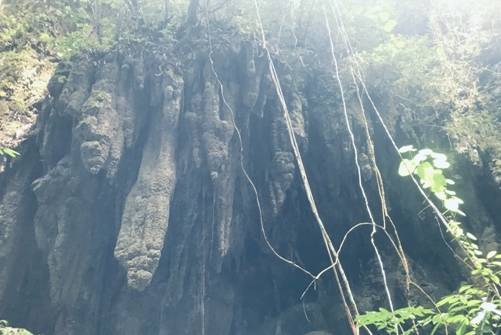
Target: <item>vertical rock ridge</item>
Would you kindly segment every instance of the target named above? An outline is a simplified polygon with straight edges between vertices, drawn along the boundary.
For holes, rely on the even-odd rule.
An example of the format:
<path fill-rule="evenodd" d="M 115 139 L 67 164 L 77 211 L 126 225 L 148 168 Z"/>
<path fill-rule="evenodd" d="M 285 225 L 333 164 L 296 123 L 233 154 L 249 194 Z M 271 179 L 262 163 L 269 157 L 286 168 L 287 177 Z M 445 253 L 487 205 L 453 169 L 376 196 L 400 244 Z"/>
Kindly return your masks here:
<path fill-rule="evenodd" d="M 176 159 L 177 129 L 181 106 L 182 88 L 182 79 L 171 70 L 166 79 L 162 82 L 163 96 L 163 105 L 161 109 L 153 112 L 150 131 L 144 150 L 143 156 L 137 180 L 126 199 L 120 230 L 114 252 L 115 256 L 127 271 L 128 286 L 141 291 L 150 283 L 158 264 L 168 228 L 171 199 L 173 195 L 176 182 Z"/>
<path fill-rule="evenodd" d="M 121 152 L 123 147 L 123 140 L 122 121 L 116 108 L 116 82 L 118 79 L 118 64 L 113 61 L 107 61 L 101 68 L 97 75 L 97 79 L 93 86 L 89 96 L 81 108 L 80 120 L 76 127 L 76 138 L 80 143 L 80 155 L 84 168 L 89 172 L 94 175 L 100 172 L 106 166 L 108 174 L 113 175 L 116 171 L 118 162 L 121 156 Z"/>

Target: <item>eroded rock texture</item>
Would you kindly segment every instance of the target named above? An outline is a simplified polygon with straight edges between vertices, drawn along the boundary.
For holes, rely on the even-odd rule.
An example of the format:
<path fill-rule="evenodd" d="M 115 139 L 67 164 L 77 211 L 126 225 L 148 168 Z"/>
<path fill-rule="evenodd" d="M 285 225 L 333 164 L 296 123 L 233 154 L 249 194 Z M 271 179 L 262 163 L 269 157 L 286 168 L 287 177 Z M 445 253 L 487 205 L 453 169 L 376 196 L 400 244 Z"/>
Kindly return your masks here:
<path fill-rule="evenodd" d="M 348 331 L 332 277 L 326 276 L 307 296 L 303 306 L 299 298 L 310 278 L 281 262 L 270 252 L 263 240 L 255 196 L 242 172 L 242 163 L 257 186 L 267 235 L 280 253 L 316 273 L 329 264 L 301 186 L 287 134 L 286 125 L 267 72 L 268 66 L 257 45 L 241 41 L 214 53 L 215 66 L 224 89 L 215 78 L 205 47 L 196 46 L 162 53 L 128 50 L 100 55 L 85 55 L 59 67 L 41 107 L 36 133 L 22 147 L 22 157 L 0 176 L 0 316 L 44 334 L 65 335 L 158 335 L 344 334 Z M 321 213 L 337 244 L 351 225 L 368 220 L 357 184 L 351 148 L 333 78 L 314 71 L 299 79 L 286 64 L 277 63 L 291 117 Z M 385 179 L 390 209 L 414 265 L 416 275 L 434 293 L 444 293 L 461 278 L 443 244 L 431 214 L 420 211 L 423 204 L 410 185 L 396 177 L 397 159 L 376 121 L 369 124 Z M 362 310 L 386 302 L 366 230 L 359 230 L 345 245 L 343 261 Z M 465 161 L 460 166 L 465 177 L 460 186 L 467 191 L 466 202 L 475 213 L 468 223 L 472 230 L 492 243 L 497 243 L 495 222 L 500 222 L 495 207 L 500 192 L 493 186 L 489 202 L 476 195 L 480 187 L 490 189 L 488 178 Z M 374 211 L 378 213 L 377 194 L 359 108 L 350 107 L 351 120 L 359 148 L 364 180 Z M 400 264 L 382 236 L 378 242 L 386 256 L 392 295 L 399 301 L 417 294 L 406 291 Z M 408 140 L 397 121 L 389 124 L 401 142 Z M 382 110 L 391 110 L 391 103 L 381 98 Z M 235 122 L 244 145 L 241 149 Z"/>
<path fill-rule="evenodd" d="M 121 222 L 120 231 L 115 249 L 115 256 L 127 270 L 128 283 L 130 287 L 142 290 L 149 284 L 154 273 L 157 268 L 167 231 L 169 220 L 170 203 L 174 192 L 176 177 L 175 150 L 177 142 L 178 130 L 178 121 L 181 109 L 182 87 L 182 79 L 171 71 L 160 84 L 159 101 L 154 101 L 159 109 L 152 118 L 143 153 L 141 164 L 136 181 L 127 197 Z"/>

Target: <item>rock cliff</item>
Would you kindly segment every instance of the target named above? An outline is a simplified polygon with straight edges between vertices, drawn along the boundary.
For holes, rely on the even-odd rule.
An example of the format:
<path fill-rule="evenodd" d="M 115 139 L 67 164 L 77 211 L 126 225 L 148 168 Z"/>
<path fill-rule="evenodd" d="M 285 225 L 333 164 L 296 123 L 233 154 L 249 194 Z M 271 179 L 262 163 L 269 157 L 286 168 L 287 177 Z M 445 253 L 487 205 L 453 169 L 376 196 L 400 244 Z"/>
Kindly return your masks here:
<path fill-rule="evenodd" d="M 270 79 L 266 58 L 259 46 L 244 39 L 219 47 L 213 55 L 217 77 L 212 69 L 207 48 L 182 41 L 160 52 L 137 48 L 118 49 L 104 53 L 82 55 L 60 65 L 49 85 L 49 95 L 39 105 L 39 116 L 34 133 L 20 146 L 21 156 L 0 175 L 0 315 L 37 333 L 60 335 L 190 335 L 311 334 L 348 334 L 340 299 L 332 277 L 329 273 L 301 301 L 299 297 L 311 279 L 275 257 L 266 244 L 260 226 L 256 198 L 243 173 L 242 163 L 256 185 L 261 203 L 265 233 L 279 253 L 315 273 L 329 265 L 301 183 L 287 133 L 286 124 Z M 367 221 L 362 196 L 358 190 L 356 169 L 338 95 L 331 75 L 313 71 L 301 76 L 285 63 L 276 62 L 293 124 L 322 217 L 337 244 L 353 224 Z M 462 275 L 455 268 L 431 214 L 426 211 L 412 185 L 397 176 L 398 157 L 391 149 L 380 125 L 369 110 L 369 126 L 385 181 L 390 209 L 412 263 L 414 276 L 432 293 L 450 291 Z M 466 158 L 457 157 L 457 167 L 464 178 L 458 183 L 472 214 L 467 223 L 485 241 L 496 244 L 500 221 L 496 208 L 501 196 L 488 171 L 472 165 Z M 350 237 L 341 256 L 362 310 L 385 301 L 367 230 L 363 228 Z M 355 100 L 348 106 L 371 204 L 377 209 L 377 188 L 371 170 L 367 140 Z M 406 292 L 402 270 L 383 235 L 378 241 L 385 256 L 392 292 L 398 301 L 418 294 Z M 378 100 L 398 141 L 406 145 L 410 137 L 392 108 L 391 101 L 382 96 Z"/>

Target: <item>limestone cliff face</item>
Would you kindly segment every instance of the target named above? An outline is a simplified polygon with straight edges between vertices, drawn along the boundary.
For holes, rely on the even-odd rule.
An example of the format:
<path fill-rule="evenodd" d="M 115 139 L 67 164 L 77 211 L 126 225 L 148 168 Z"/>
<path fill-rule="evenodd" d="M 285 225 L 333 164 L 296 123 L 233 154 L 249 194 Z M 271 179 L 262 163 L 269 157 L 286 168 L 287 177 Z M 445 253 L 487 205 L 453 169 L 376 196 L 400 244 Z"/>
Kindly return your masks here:
<path fill-rule="evenodd" d="M 60 66 L 49 86 L 50 95 L 42 102 L 35 134 L 22 145 L 22 157 L 0 176 L 0 316 L 41 333 L 59 335 L 161 335 L 342 334 L 347 330 L 333 278 L 325 277 L 302 305 L 298 298 L 310 280 L 276 258 L 266 246 L 260 229 L 256 200 L 241 170 L 241 159 L 258 188 L 267 235 L 280 253 L 314 272 L 328 264 L 309 211 L 288 140 L 286 126 L 267 72 L 267 63 L 257 46 L 242 41 L 216 53 L 213 58 L 224 88 L 222 92 L 203 48 L 159 54 L 145 50 L 82 56 Z M 353 158 L 338 100 L 316 73 L 297 83 L 288 67 L 278 64 L 285 94 L 321 213 L 337 243 L 351 225 L 367 220 L 357 187 Z M 383 172 L 387 175 L 387 191 L 393 215 L 412 259 L 416 260 L 415 273 L 417 279 L 434 278 L 428 288 L 435 293 L 447 290 L 460 275 L 454 271 L 431 215 L 415 216 L 422 204 L 411 186 L 395 177 L 398 161 L 376 123 L 370 125 Z M 362 308 L 385 302 L 366 231 L 361 229 L 346 246 L 342 257 Z M 495 244 L 499 215 L 494 209 L 499 192 L 482 173 L 465 162 L 461 168 L 466 175 L 460 186 L 470 194 L 466 200 L 476 214 L 468 223 L 476 233 Z M 356 116 L 352 120 L 357 136 L 366 186 L 376 209 L 376 185 L 368 166 L 366 137 Z M 385 251 L 393 294 L 399 299 L 406 295 L 398 263 L 381 238 L 381 248 Z M 490 201 L 474 196 L 480 187 L 492 188 Z M 392 130 L 405 142 L 406 136 L 395 122 Z M 241 151 L 233 121 L 241 132 L 244 147 Z M 350 109 L 354 116 L 361 111 Z"/>

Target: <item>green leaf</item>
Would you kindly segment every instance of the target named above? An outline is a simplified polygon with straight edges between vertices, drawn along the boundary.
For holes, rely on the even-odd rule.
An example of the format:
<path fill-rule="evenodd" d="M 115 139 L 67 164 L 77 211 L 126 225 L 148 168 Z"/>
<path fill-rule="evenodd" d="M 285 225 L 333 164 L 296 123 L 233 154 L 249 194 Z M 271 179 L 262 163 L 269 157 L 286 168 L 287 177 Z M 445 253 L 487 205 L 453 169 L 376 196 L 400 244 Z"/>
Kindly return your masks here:
<path fill-rule="evenodd" d="M 476 236 L 470 233 L 466 233 L 466 236 L 470 239 L 474 241 L 478 240 L 477 239 Z"/>
<path fill-rule="evenodd" d="M 419 165 L 416 169 L 416 173 L 419 177 L 421 179 L 425 179 L 427 175 L 431 175 L 433 173 L 434 169 L 432 165 L 428 162 L 424 162 L 420 164 Z"/>
<path fill-rule="evenodd" d="M 447 162 L 447 158 L 445 155 L 441 154 L 436 154 L 433 161 L 433 165 L 437 168 L 441 169 L 445 169 L 450 167 L 450 163 Z"/>
<path fill-rule="evenodd" d="M 446 179 L 447 184 L 452 185 L 456 184 L 454 183 L 456 182 L 450 179 Z"/>
<path fill-rule="evenodd" d="M 20 155 L 18 152 L 9 148 L 4 148 L 0 147 L 0 155 L 6 155 L 11 157 L 14 158 Z"/>
<path fill-rule="evenodd" d="M 460 198 L 454 196 L 449 198 L 444 201 L 444 205 L 446 209 L 452 212 L 457 213 L 464 215 L 464 213 L 463 212 L 459 210 L 459 205 L 464 203 L 463 202 Z"/>
<path fill-rule="evenodd" d="M 497 253 L 496 251 L 490 251 L 486 256 L 487 259 L 493 258 Z"/>
<path fill-rule="evenodd" d="M 447 190 L 444 191 L 446 192 L 436 192 L 435 194 L 440 200 L 445 201 L 447 198 L 447 193 L 446 195 Z"/>
<path fill-rule="evenodd" d="M 446 183 L 446 179 L 443 174 L 441 170 L 434 170 L 431 180 L 431 188 L 432 192 L 436 193 L 439 192 L 443 192 L 445 188 Z"/>
<path fill-rule="evenodd" d="M 432 155 L 434 153 L 431 149 L 427 148 L 419 150 L 418 154 L 420 155 L 427 156 Z"/>
<path fill-rule="evenodd" d="M 398 153 L 404 154 L 402 153 L 413 152 L 417 150 L 412 146 L 414 145 L 408 145 L 401 147 L 398 151 L 400 152 Z"/>
<path fill-rule="evenodd" d="M 400 164 L 399 169 L 398 171 L 399 175 L 403 177 L 411 175 L 415 170 L 417 166 L 416 162 L 413 160 L 405 159 L 404 158 Z"/>

